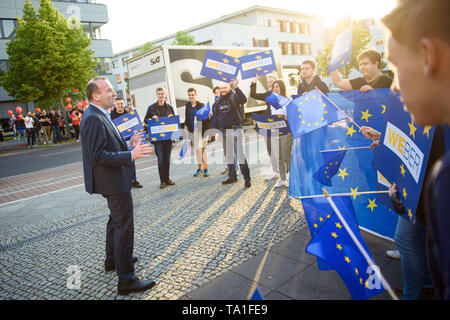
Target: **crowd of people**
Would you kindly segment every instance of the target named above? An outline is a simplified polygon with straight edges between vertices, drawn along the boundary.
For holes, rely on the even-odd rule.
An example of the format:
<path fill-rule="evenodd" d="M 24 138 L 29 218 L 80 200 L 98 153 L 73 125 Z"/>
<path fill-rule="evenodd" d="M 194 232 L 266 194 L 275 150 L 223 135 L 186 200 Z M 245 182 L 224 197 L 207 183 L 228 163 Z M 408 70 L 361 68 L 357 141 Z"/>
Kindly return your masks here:
<path fill-rule="evenodd" d="M 74 138 L 79 141 L 80 124 L 84 110 L 75 106 L 72 110 L 67 112 L 69 121 L 72 125 L 73 132 L 69 132 L 69 138 L 67 138 L 66 131 L 66 120 L 64 114 L 59 110 L 50 109 L 48 112 L 44 109 L 36 109 L 40 112 L 34 112 L 28 111 L 25 117 L 19 112 L 17 115 L 11 114 L 8 123 L 9 127 L 13 133 L 14 139 L 19 147 L 27 147 L 31 149 L 41 143 L 45 145 L 61 143 L 63 141 L 70 138 Z"/>

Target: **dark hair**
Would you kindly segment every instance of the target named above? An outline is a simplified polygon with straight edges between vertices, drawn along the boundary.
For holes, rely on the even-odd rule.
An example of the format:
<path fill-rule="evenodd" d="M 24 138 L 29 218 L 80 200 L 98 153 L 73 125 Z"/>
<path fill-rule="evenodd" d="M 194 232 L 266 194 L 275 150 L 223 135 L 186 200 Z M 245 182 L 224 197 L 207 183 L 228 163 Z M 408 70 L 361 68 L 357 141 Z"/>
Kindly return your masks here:
<path fill-rule="evenodd" d="M 382 58 L 380 53 L 374 49 L 369 49 L 364 51 L 358 55 L 358 61 L 359 61 L 364 58 L 368 58 L 371 62 L 373 64 L 375 64 L 377 61 L 378 63 L 378 69 L 381 69 L 381 58 Z"/>
<path fill-rule="evenodd" d="M 316 68 L 316 64 L 315 61 L 311 60 L 305 60 L 301 62 L 301 66 L 303 64 L 309 64 L 313 70 L 314 69 Z"/>
<path fill-rule="evenodd" d="M 213 94 L 216 90 L 220 90 L 219 87 L 220 86 L 215 86 L 212 91 L 213 91 Z"/>
<path fill-rule="evenodd" d="M 416 48 L 421 38 L 428 37 L 436 37 L 450 44 L 450 21 L 449 17 L 450 7 L 450 0 L 403 0 L 398 2 L 398 6 L 380 20 L 390 30 L 393 38 L 397 41 L 412 48 Z"/>
<path fill-rule="evenodd" d="M 124 98 L 122 97 L 118 97 L 114 100 L 118 101 L 119 100 L 123 100 L 124 102 Z"/>
<path fill-rule="evenodd" d="M 287 97 L 285 96 L 287 96 L 286 91 L 286 86 L 283 80 L 276 80 L 273 82 L 272 89 L 274 84 L 278 84 L 280 88 L 280 95 Z"/>
<path fill-rule="evenodd" d="M 196 89 L 191 87 L 191 89 L 190 87 L 187 91 L 188 93 L 191 92 L 195 92 L 196 95 L 197 93 Z"/>
<path fill-rule="evenodd" d="M 94 92 L 98 92 L 99 88 L 97 82 L 97 81 L 102 80 L 107 80 L 107 78 L 103 77 L 98 77 L 91 79 L 88 84 L 86 89 L 86 93 L 88 100 L 88 101 L 92 101 L 92 96 Z"/>

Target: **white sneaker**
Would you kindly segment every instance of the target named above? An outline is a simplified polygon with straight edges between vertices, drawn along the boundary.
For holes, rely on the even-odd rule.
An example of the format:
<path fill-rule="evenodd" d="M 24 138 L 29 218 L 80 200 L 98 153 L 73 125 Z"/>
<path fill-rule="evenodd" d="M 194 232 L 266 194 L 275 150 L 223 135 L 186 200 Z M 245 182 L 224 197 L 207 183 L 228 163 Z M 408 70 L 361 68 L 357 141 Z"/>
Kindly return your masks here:
<path fill-rule="evenodd" d="M 282 180 L 279 180 L 275 186 L 275 188 L 279 188 L 285 186 L 287 186 L 288 185 L 286 181 Z"/>
<path fill-rule="evenodd" d="M 387 250 L 386 253 L 387 256 L 392 259 L 396 260 L 400 260 L 400 254 L 398 250 Z"/>
<path fill-rule="evenodd" d="M 270 181 L 274 179 L 279 177 L 278 173 L 270 173 L 272 174 L 268 174 L 265 179 L 265 181 Z"/>

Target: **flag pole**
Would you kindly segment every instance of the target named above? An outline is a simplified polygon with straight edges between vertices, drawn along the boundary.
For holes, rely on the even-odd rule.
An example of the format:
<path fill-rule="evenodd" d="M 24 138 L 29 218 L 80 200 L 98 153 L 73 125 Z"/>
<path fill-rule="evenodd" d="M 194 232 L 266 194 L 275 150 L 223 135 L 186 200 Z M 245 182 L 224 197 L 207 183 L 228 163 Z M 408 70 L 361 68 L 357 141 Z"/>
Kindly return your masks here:
<path fill-rule="evenodd" d="M 370 146 L 364 146 L 362 147 L 358 147 L 346 148 L 340 149 L 324 150 L 319 150 L 319 152 L 326 152 L 341 151 L 348 150 L 365 149 L 370 149 Z"/>
<path fill-rule="evenodd" d="M 349 226 L 339 210 L 336 206 L 334 202 L 331 198 L 331 195 L 323 188 L 322 188 L 324 195 L 336 214 L 343 225 L 347 232 L 354 242 L 359 250 L 363 255 L 367 262 L 371 266 L 376 266 L 374 262 L 364 248 Z M 381 273 L 378 267 L 374 268 L 375 273 L 380 280 L 385 289 L 386 289 L 393 300 L 398 300 L 398 298 L 387 281 Z"/>
<path fill-rule="evenodd" d="M 368 191 L 358 192 L 348 193 L 330 194 L 327 195 L 331 196 L 336 196 L 334 197 L 341 196 L 352 196 L 368 194 L 378 194 L 389 193 L 388 189 L 384 191 Z M 324 195 L 313 195 L 311 196 L 295 197 L 295 199 L 301 199 L 314 198 L 327 197 Z"/>

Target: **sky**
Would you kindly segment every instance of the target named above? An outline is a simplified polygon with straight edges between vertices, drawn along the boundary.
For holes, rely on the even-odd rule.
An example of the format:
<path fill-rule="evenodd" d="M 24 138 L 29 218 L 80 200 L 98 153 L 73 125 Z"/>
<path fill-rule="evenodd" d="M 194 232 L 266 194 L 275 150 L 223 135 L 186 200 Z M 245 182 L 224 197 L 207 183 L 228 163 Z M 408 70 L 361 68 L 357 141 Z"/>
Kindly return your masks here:
<path fill-rule="evenodd" d="M 109 22 L 101 28 L 102 38 L 112 40 L 114 54 L 143 44 L 177 32 L 238 11 L 257 5 L 319 15 L 323 18 L 324 27 L 334 26 L 338 20 L 346 15 L 357 19 L 374 18 L 378 19 L 393 9 L 397 0 L 279 0 L 275 1 L 271 0 L 186 0 L 182 1 L 176 0 L 155 1 L 141 0 L 97 0 L 98 3 L 106 4 L 108 9 Z"/>

